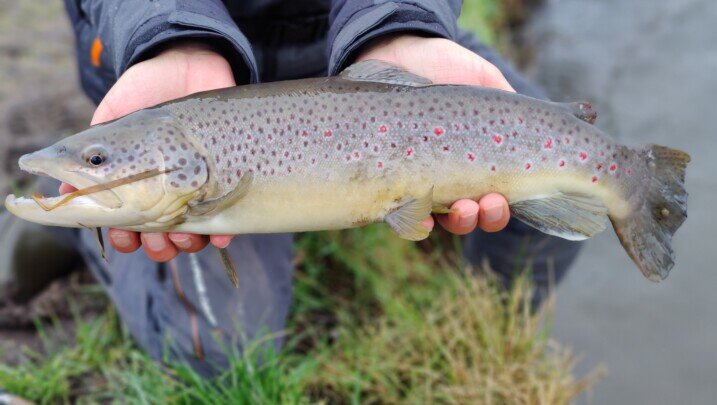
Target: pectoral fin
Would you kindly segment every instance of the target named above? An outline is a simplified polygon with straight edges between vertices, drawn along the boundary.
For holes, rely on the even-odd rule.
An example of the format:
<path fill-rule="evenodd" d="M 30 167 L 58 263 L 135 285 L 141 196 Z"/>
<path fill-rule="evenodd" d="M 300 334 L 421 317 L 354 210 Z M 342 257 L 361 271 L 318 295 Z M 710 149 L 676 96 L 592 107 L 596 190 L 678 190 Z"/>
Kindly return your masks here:
<path fill-rule="evenodd" d="M 420 198 L 410 200 L 386 216 L 385 221 L 398 236 L 404 239 L 416 241 L 424 239 L 429 236 L 429 230 L 420 223 L 425 220 L 430 216 L 433 206 L 432 202 L 433 198 L 433 188 L 431 188 L 427 194 Z"/>
<path fill-rule="evenodd" d="M 217 248 L 221 258 L 223 264 L 225 268 L 225 272 L 228 278 L 237 290 L 239 286 L 238 274 L 235 266 L 227 249 L 225 248 Z"/>
<path fill-rule="evenodd" d="M 106 251 L 102 232 L 102 228 L 98 227 L 96 228 L 95 228 L 97 244 L 102 258 L 106 263 L 108 260 L 106 255 Z"/>
<path fill-rule="evenodd" d="M 570 240 L 584 240 L 606 229 L 608 210 L 598 198 L 589 195 L 560 193 L 554 194 L 533 199 L 515 202 L 510 205 L 512 215 L 529 225 L 545 233 Z"/>
<path fill-rule="evenodd" d="M 200 202 L 189 202 L 189 215 L 203 215 L 226 208 L 244 197 L 248 192 L 253 181 L 253 172 L 246 172 L 240 179 L 236 187 L 231 191 L 226 194 L 216 198 L 204 200 Z"/>

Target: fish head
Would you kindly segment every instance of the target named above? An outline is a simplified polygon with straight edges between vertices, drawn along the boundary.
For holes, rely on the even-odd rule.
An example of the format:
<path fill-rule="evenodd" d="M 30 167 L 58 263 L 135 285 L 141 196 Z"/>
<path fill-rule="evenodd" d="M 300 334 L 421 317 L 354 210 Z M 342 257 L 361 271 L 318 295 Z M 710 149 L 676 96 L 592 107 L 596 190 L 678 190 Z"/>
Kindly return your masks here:
<path fill-rule="evenodd" d="M 51 197 L 33 198 L 8 196 L 5 205 L 10 212 L 24 219 L 47 225 L 74 227 L 115 227 L 129 229 L 160 230 L 182 221 L 188 202 L 200 195 L 208 180 L 208 167 L 204 158 L 195 148 L 181 126 L 161 107 L 137 112 L 105 124 L 99 124 L 39 151 L 22 156 L 19 163 L 21 169 L 34 174 L 52 177 L 79 189 L 78 195 L 68 200 L 66 196 Z"/>

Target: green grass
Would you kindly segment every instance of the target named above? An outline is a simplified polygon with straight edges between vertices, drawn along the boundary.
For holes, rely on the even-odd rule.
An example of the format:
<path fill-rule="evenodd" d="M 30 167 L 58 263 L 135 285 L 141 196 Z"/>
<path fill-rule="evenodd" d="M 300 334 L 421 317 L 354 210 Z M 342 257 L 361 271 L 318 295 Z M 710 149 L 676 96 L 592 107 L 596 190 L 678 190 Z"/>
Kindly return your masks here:
<path fill-rule="evenodd" d="M 491 45 L 495 45 L 498 41 L 500 34 L 502 19 L 502 11 L 501 2 L 505 0 L 464 0 L 464 5 L 459 20 L 459 26 L 472 32 L 478 36 L 484 42 Z"/>
<path fill-rule="evenodd" d="M 591 384 L 592 378 L 578 380 L 572 375 L 573 357 L 548 339 L 548 331 L 528 307 L 531 289 L 522 278 L 511 292 L 501 291 L 489 278 L 475 276 L 460 265 L 457 253 L 435 246 L 421 247 L 398 239 L 382 225 L 358 230 L 303 234 L 297 241 L 297 277 L 287 345 L 278 353 L 259 341 L 242 353 L 231 353 L 231 368 L 215 379 L 204 379 L 182 364 L 157 364 L 141 351 L 122 330 L 112 309 L 94 320 L 78 320 L 77 330 L 69 336 L 62 328 L 39 326 L 46 345 L 42 353 L 28 352 L 18 366 L 0 365 L 0 387 L 40 403 L 112 401 L 139 403 L 365 403 L 567 403 Z"/>

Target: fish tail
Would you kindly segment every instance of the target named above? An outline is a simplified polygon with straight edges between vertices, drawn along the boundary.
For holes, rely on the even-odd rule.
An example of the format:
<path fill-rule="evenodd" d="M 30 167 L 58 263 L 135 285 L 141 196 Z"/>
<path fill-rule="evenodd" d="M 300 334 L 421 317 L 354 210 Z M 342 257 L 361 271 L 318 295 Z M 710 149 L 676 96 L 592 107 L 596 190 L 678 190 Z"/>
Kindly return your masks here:
<path fill-rule="evenodd" d="M 672 236 L 687 217 L 687 194 L 684 184 L 686 166 L 690 161 L 690 156 L 685 152 L 657 145 L 648 145 L 640 154 L 647 162 L 647 169 L 650 173 L 643 205 L 627 218 L 611 219 L 614 228 L 624 248 L 645 276 L 652 281 L 661 281 L 667 277 L 674 263 L 674 253 L 672 247 Z"/>

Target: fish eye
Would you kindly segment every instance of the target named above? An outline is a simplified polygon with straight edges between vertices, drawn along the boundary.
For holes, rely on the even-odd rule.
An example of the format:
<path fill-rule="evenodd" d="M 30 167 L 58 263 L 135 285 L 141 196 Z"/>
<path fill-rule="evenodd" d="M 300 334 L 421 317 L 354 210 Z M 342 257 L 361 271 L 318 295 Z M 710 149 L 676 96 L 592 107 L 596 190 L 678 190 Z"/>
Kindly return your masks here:
<path fill-rule="evenodd" d="M 83 152 L 84 159 L 88 165 L 93 167 L 97 167 L 103 164 L 107 159 L 107 154 L 106 150 L 102 147 L 98 145 L 94 145 L 84 150 L 86 151 Z"/>
<path fill-rule="evenodd" d="M 104 157 L 103 157 L 100 155 L 94 154 L 96 155 L 92 155 L 88 160 L 89 163 L 95 166 L 97 166 L 101 165 L 104 161 Z"/>

